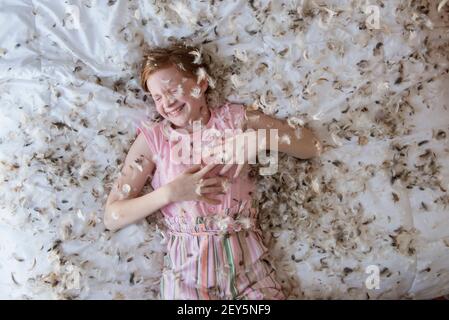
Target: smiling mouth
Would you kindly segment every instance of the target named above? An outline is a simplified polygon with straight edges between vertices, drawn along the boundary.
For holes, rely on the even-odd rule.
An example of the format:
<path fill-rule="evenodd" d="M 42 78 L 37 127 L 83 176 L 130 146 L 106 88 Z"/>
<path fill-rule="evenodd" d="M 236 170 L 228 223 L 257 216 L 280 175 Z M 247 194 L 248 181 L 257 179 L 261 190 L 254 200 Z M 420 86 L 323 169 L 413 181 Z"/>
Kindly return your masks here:
<path fill-rule="evenodd" d="M 166 113 L 170 116 L 176 116 L 180 114 L 183 109 L 185 105 L 185 103 L 183 104 L 176 109 L 168 113 Z"/>

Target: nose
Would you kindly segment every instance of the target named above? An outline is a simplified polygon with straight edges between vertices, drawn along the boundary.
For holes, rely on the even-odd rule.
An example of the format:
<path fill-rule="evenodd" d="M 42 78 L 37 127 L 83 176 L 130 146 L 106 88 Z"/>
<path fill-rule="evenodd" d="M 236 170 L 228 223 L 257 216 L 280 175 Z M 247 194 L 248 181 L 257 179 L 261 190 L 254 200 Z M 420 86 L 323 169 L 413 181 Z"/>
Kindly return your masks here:
<path fill-rule="evenodd" d="M 164 105 L 171 104 L 175 101 L 176 101 L 176 100 L 173 95 L 172 95 L 169 93 L 162 93 L 161 95 L 162 103 L 163 101 Z"/>
<path fill-rule="evenodd" d="M 173 109 L 176 102 L 176 100 L 172 95 L 168 94 L 169 95 L 163 95 L 162 98 L 163 106 L 164 110 L 169 110 Z"/>

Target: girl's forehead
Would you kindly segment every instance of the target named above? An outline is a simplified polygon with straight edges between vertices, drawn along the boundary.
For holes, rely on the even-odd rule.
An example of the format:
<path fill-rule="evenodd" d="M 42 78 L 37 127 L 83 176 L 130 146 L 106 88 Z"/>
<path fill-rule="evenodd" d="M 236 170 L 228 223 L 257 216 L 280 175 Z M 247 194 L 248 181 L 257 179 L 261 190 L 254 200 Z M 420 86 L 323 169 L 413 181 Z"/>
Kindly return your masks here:
<path fill-rule="evenodd" d="M 155 93 L 173 88 L 179 87 L 180 86 L 184 87 L 190 79 L 190 78 L 180 72 L 175 76 L 169 76 L 171 75 L 166 73 L 157 75 L 153 79 L 151 75 L 147 80 L 147 86 L 150 92 L 150 94 Z"/>
<path fill-rule="evenodd" d="M 169 80 L 173 81 L 180 80 L 183 76 L 182 72 L 175 67 L 173 65 L 172 67 L 166 68 L 159 70 L 154 73 L 155 78 L 156 78 L 163 81 Z"/>
<path fill-rule="evenodd" d="M 148 78 L 147 83 L 149 87 L 153 87 L 153 89 L 170 87 L 174 85 L 177 85 L 184 82 L 183 79 L 185 77 L 181 72 L 176 69 L 165 69 L 157 71 Z"/>

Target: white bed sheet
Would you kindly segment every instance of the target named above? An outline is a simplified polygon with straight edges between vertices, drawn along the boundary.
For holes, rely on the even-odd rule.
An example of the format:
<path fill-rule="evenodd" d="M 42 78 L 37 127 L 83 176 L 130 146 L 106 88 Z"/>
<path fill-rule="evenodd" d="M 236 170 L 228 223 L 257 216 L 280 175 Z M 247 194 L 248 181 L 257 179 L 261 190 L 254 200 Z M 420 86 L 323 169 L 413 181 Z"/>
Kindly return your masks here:
<path fill-rule="evenodd" d="M 138 66 L 142 53 L 142 44 L 165 45 L 171 37 L 189 37 L 215 54 L 214 72 L 218 80 L 221 95 L 213 96 L 212 100 L 221 98 L 248 103 L 258 102 L 265 111 L 284 118 L 294 116 L 308 123 L 325 143 L 325 151 L 320 159 L 303 161 L 281 156 L 278 174 L 260 178 L 259 189 L 262 227 L 288 298 L 352 298 L 356 299 L 429 298 L 449 293 L 449 199 L 447 193 L 449 186 L 449 118 L 448 7 L 436 13 L 437 1 L 415 1 L 411 8 L 408 1 L 385 1 L 381 11 L 379 29 L 370 30 L 363 27 L 368 16 L 359 1 L 253 1 L 253 6 L 244 1 L 174 2 L 144 1 L 100 1 L 0 0 L 0 177 L 0 298 L 157 299 L 164 247 L 158 230 L 160 223 L 156 217 L 114 233 L 105 232 L 102 223 L 103 207 L 112 182 L 135 135 L 135 121 L 155 112 L 150 103 L 144 101 L 138 82 Z M 366 287 L 369 265 L 378 266 L 380 273 L 379 290 Z"/>

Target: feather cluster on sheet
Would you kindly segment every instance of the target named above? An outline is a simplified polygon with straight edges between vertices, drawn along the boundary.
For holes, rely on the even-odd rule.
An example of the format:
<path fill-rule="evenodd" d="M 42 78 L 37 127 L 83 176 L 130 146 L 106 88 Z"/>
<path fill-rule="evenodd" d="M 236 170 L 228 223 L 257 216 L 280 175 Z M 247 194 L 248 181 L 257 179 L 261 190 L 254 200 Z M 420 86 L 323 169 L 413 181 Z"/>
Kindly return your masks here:
<path fill-rule="evenodd" d="M 416 0 L 367 0 L 227 1 L 83 0 L 67 3 L 48 0 L 1 0 L 0 61 L 0 297 L 25 299 L 46 298 L 71 299 L 158 299 L 164 244 L 160 213 L 115 233 L 105 231 L 102 220 L 106 198 L 121 169 L 126 153 L 136 134 L 136 122 L 144 117 L 157 118 L 152 102 L 139 85 L 140 62 L 145 45 L 164 45 L 180 38 L 202 47 L 203 58 L 211 62 L 211 79 L 215 85 L 208 98 L 212 108 L 226 99 L 245 103 L 296 126 L 312 127 L 323 143 L 322 157 L 305 161 L 280 154 L 278 170 L 274 175 L 259 175 L 257 197 L 260 207 L 260 223 L 284 289 L 290 299 L 325 299 L 428 298 L 449 294 L 449 7 L 446 1 Z M 252 168 L 257 175 L 261 165 Z M 143 193 L 151 191 L 148 183 Z"/>

